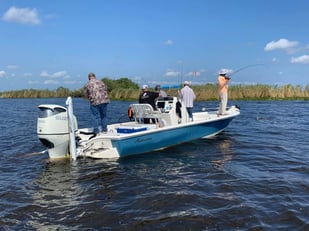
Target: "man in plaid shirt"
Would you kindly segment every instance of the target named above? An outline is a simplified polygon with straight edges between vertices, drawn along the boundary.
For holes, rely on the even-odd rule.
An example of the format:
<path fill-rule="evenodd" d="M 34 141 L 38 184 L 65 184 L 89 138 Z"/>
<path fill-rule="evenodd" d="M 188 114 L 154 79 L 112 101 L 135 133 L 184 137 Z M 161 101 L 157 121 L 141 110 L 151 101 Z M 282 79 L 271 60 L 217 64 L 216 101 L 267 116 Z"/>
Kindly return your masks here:
<path fill-rule="evenodd" d="M 90 105 L 90 109 L 92 117 L 93 125 L 93 132 L 96 134 L 100 133 L 99 126 L 101 126 L 102 132 L 105 133 L 107 132 L 107 106 L 110 102 L 108 95 L 107 88 L 103 81 L 99 80 L 97 80 L 95 74 L 93 73 L 89 73 L 88 77 L 89 81 L 88 82 L 84 87 L 84 92 L 85 96 L 89 99 Z"/>

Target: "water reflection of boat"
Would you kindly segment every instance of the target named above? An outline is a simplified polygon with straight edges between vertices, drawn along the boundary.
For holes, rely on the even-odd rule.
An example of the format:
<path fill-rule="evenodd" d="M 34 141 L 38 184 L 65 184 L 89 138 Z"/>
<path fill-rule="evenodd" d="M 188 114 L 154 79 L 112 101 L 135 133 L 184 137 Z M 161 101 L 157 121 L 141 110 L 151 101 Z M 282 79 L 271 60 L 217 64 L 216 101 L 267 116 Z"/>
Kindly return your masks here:
<path fill-rule="evenodd" d="M 110 186 L 112 179 L 119 176 L 117 161 L 98 160 L 94 163 L 87 160 L 81 165 L 75 164 L 66 159 L 56 159 L 58 160 L 48 161 L 42 174 L 37 178 L 33 184 L 35 190 L 31 195 L 33 200 L 28 213 L 31 217 L 31 221 L 27 225 L 36 230 L 81 230 L 79 229 L 73 229 L 70 225 L 78 220 L 85 219 L 95 216 L 97 211 L 92 209 L 97 207 L 100 203 L 104 204 L 108 202 L 108 198 L 112 197 L 116 194 Z M 102 164 L 104 167 L 102 171 Z"/>
<path fill-rule="evenodd" d="M 231 140 L 225 139 L 221 140 L 220 140 L 218 144 L 218 148 L 220 151 L 222 155 L 220 159 L 219 160 L 215 160 L 211 161 L 217 167 L 220 169 L 222 169 L 225 164 L 232 160 L 233 154 L 231 147 Z"/>
<path fill-rule="evenodd" d="M 157 110 L 153 110 L 151 106 L 147 104 L 132 104 L 131 107 L 133 111 L 133 121 L 108 125 L 108 132 L 94 136 L 91 128 L 86 128 L 78 129 L 76 118 L 73 113 L 73 106 L 72 99 L 69 97 L 66 102 L 67 107 L 63 107 L 58 105 L 46 104 L 38 106 L 40 110 L 37 129 L 38 136 L 42 143 L 47 146 L 50 158 L 56 158 L 70 156 L 74 159 L 83 156 L 95 158 L 115 158 L 144 153 L 160 149 L 201 138 L 205 138 L 213 136 L 224 130 L 234 118 L 240 114 L 240 109 L 236 106 L 230 107 L 225 115 L 218 116 L 216 110 L 210 111 L 193 112 L 193 121 L 190 121 L 186 108 L 181 106 L 181 104 L 176 97 L 164 97 L 157 100 Z M 150 119 L 151 123 L 144 123 L 145 119 Z"/>

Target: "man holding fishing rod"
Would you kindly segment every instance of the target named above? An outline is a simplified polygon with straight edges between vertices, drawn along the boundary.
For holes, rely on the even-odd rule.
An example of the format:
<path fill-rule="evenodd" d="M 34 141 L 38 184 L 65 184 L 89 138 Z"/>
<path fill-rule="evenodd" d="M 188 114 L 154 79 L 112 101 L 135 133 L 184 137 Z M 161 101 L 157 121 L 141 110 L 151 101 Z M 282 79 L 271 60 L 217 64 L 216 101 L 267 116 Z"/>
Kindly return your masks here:
<path fill-rule="evenodd" d="M 229 75 L 228 77 L 229 70 L 225 69 L 221 69 L 219 72 L 218 81 L 217 83 L 219 92 L 220 100 L 220 104 L 218 112 L 218 116 L 223 115 L 226 113 L 226 109 L 228 100 L 228 83 L 230 79 Z"/>
<path fill-rule="evenodd" d="M 230 78 L 231 80 L 231 75 L 233 75 L 245 69 L 252 67 L 264 65 L 266 64 L 254 64 L 252 65 L 248 65 L 240 68 L 234 71 L 233 70 L 225 69 L 221 69 L 219 72 L 218 82 L 217 83 L 219 92 L 220 100 L 220 104 L 218 112 L 218 116 L 226 114 L 226 110 L 228 99 L 228 85 Z"/>

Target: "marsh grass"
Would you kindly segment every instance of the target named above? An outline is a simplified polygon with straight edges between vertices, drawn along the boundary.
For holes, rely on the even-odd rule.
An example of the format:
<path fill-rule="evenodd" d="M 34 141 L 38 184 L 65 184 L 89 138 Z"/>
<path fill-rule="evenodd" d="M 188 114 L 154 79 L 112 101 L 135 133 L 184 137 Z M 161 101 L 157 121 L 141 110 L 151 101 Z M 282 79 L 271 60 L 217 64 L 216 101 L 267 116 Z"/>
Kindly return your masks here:
<path fill-rule="evenodd" d="M 294 86 L 290 84 L 281 86 L 275 86 L 260 84 L 254 85 L 229 85 L 229 100 L 266 100 L 270 99 L 281 100 L 288 99 L 286 100 L 300 99 L 309 100 L 309 85 L 303 87 L 298 85 Z M 82 88 L 72 91 L 61 87 L 54 91 L 48 90 L 41 90 L 29 89 L 16 91 L 12 91 L 0 93 L 0 97 L 5 98 L 41 98 L 64 97 L 70 96 L 75 97 L 84 97 Z M 217 86 L 214 84 L 207 84 L 203 85 L 193 85 L 192 87 L 196 95 L 196 100 L 201 101 L 216 100 L 219 98 Z M 113 88 L 109 93 L 111 99 L 118 100 L 137 100 L 141 91 L 136 88 L 122 88 Z M 169 96 L 178 96 L 178 89 L 172 88 L 165 90 Z"/>
<path fill-rule="evenodd" d="M 309 99 L 309 84 L 305 87 L 289 85 L 279 86 L 275 85 L 275 86 L 259 84 L 256 85 L 230 85 L 228 93 L 229 99 L 234 100 L 245 100 L 250 99 L 254 100 L 263 99 L 267 100 L 268 99 L 279 99 L 277 100 L 286 99 Z M 206 84 L 208 85 L 195 86 L 191 87 L 194 89 L 198 101 L 211 100 L 218 99 L 218 93 L 217 86 L 213 84 Z"/>
<path fill-rule="evenodd" d="M 299 86 L 286 85 L 284 86 L 275 86 L 263 85 L 231 85 L 229 88 L 229 99 L 233 100 L 258 99 L 295 99 L 308 98 L 309 94 L 308 87 L 304 89 Z M 217 100 L 219 97 L 217 86 L 213 84 L 208 84 L 204 85 L 197 85 L 192 87 L 196 95 L 196 100 L 199 101 Z M 131 100 L 138 99 L 139 95 L 141 91 L 134 89 L 114 89 L 110 94 L 111 98 L 123 100 Z M 167 89 L 166 91 L 168 95 L 174 96 L 178 96 L 178 89 Z"/>

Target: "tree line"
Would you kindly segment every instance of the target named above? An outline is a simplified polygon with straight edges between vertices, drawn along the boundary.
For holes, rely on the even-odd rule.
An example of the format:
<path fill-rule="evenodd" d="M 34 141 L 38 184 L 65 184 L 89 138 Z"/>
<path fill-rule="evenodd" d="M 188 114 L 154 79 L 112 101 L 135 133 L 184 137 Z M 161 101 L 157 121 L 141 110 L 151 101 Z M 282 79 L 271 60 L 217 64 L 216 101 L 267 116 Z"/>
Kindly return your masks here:
<path fill-rule="evenodd" d="M 242 100 L 250 99 L 254 100 L 263 99 L 263 100 L 270 99 L 309 99 L 309 85 L 303 87 L 298 85 L 296 86 L 290 84 L 281 86 L 273 85 L 256 84 L 254 85 L 243 85 L 230 85 L 229 90 L 229 99 L 234 100 Z M 83 88 L 72 90 L 62 87 L 60 87 L 55 90 L 48 90 L 28 89 L 11 91 L 1 92 L 0 96 L 2 98 L 64 98 L 69 96 L 74 97 L 84 97 Z M 101 80 L 107 85 L 110 98 L 116 100 L 136 100 L 139 96 L 140 92 L 140 88 L 138 84 L 127 78 L 122 78 L 115 80 L 104 78 Z M 195 93 L 198 101 L 217 100 L 218 98 L 218 90 L 216 84 L 205 84 L 203 85 L 195 85 L 191 86 Z M 178 89 L 172 88 L 168 89 L 164 89 L 168 95 L 174 96 L 178 96 Z"/>

